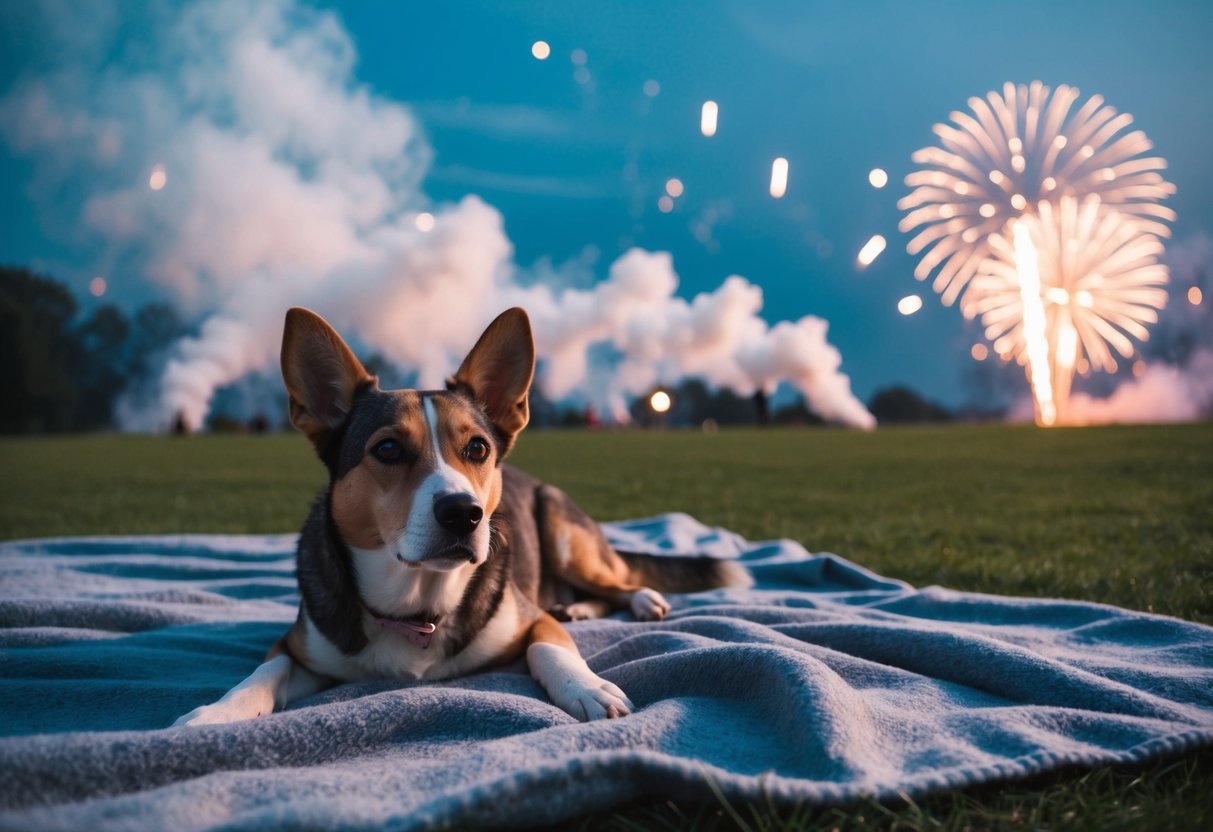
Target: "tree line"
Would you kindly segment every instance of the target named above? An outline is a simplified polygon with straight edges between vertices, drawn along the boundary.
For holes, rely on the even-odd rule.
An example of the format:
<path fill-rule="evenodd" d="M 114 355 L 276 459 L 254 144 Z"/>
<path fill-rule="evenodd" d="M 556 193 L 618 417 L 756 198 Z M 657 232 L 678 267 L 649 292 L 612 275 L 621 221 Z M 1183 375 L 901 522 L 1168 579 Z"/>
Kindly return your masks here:
<path fill-rule="evenodd" d="M 70 291 L 60 283 L 20 267 L 0 266 L 0 355 L 0 433 L 84 432 L 114 428 L 116 420 L 115 408 L 120 396 L 138 385 L 152 381 L 158 355 L 187 332 L 187 327 L 172 307 L 163 303 L 150 303 L 139 308 L 129 317 L 113 304 L 102 304 L 84 312 Z"/>
<path fill-rule="evenodd" d="M 122 397 L 154 385 L 167 349 L 191 330 L 170 305 L 156 302 L 141 306 L 129 317 L 114 304 L 102 303 L 84 311 L 65 285 L 21 267 L 0 266 L 0 343 L 5 361 L 0 362 L 0 434 L 104 431 L 117 426 L 117 407 Z M 630 408 L 633 423 L 641 425 L 820 425 L 822 421 L 800 397 L 774 407 L 763 394 L 745 398 L 725 389 L 712 390 L 700 379 L 687 379 L 667 390 L 672 402 L 669 413 L 657 414 L 650 408 L 648 395 L 635 399 Z M 952 420 L 955 414 L 904 387 L 892 387 L 876 392 L 868 406 L 880 424 Z M 536 388 L 532 392 L 531 416 L 535 427 L 593 427 L 601 417 L 592 410 L 551 402 Z M 239 418 L 218 408 L 208 424 L 212 430 L 228 430 L 242 424 Z M 371 356 L 367 365 L 386 379 L 400 374 L 380 356 Z"/>

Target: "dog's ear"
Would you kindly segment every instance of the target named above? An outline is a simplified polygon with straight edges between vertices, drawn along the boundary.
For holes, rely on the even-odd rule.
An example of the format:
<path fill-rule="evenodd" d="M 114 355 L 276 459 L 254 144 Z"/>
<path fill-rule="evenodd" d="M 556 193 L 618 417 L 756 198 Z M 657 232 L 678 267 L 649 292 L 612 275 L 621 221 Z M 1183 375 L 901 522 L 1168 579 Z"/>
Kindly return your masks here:
<path fill-rule="evenodd" d="M 466 391 L 482 406 L 492 422 L 503 445 L 501 455 L 502 459 L 508 453 L 517 435 L 526 425 L 529 419 L 528 393 L 533 379 L 535 364 L 535 348 L 528 316 L 523 309 L 515 307 L 502 313 L 490 324 L 447 385 L 448 389 Z"/>
<path fill-rule="evenodd" d="M 289 398 L 290 417 L 292 424 L 306 434 L 314 444 L 319 443 L 328 432 L 338 427 L 347 418 L 355 393 L 361 385 L 375 382 L 340 336 L 323 318 L 307 309 L 291 307 L 286 316 L 281 355 L 281 367 Z"/>

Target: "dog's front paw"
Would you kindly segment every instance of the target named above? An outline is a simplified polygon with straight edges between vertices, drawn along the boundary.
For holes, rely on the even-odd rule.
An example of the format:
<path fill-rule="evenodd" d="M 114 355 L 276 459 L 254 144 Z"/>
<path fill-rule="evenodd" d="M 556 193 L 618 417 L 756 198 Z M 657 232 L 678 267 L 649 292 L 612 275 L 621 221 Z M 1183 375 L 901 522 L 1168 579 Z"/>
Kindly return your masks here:
<path fill-rule="evenodd" d="M 201 706 L 180 717 L 174 722 L 172 727 L 187 726 L 198 726 L 216 724 L 228 724 L 258 717 L 273 711 L 274 705 L 272 698 L 259 691 L 246 690 L 233 691 L 215 703 Z"/>
<path fill-rule="evenodd" d="M 651 621 L 662 620 L 667 616 L 671 609 L 669 602 L 657 591 L 647 587 L 644 587 L 632 594 L 630 601 L 630 607 L 635 618 L 642 621 Z"/>
<path fill-rule="evenodd" d="M 228 704 L 221 702 L 210 705 L 201 706 L 177 719 L 171 727 L 189 726 L 194 727 L 208 725 L 233 723 L 261 716 L 261 712 L 249 713 L 242 709 L 232 707 Z"/>
<path fill-rule="evenodd" d="M 582 721 L 627 716 L 635 707 L 619 687 L 595 674 L 581 657 L 562 647 L 547 643 L 535 643 L 528 648 L 527 659 L 533 674 L 547 692 L 553 703 L 570 715 Z"/>
<path fill-rule="evenodd" d="M 180 717 L 173 723 L 172 727 L 191 726 L 198 726 L 214 724 L 223 724 L 238 721 L 246 718 L 240 715 L 233 714 L 231 710 L 223 707 L 220 703 L 201 706 Z"/>
<path fill-rule="evenodd" d="M 591 673 L 591 679 L 570 679 L 559 694 L 552 694 L 553 701 L 563 710 L 581 721 L 589 721 L 607 718 L 616 718 L 629 715 L 635 707 L 619 687 Z"/>

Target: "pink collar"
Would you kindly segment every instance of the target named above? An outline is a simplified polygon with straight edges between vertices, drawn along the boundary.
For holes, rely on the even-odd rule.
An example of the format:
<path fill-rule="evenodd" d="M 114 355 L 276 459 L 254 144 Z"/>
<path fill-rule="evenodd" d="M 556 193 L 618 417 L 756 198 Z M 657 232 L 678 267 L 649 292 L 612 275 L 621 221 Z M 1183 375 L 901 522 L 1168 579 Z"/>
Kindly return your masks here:
<path fill-rule="evenodd" d="M 433 634 L 436 630 L 436 622 L 419 619 L 409 619 L 403 620 L 387 618 L 372 614 L 375 622 L 381 627 L 402 635 L 412 643 L 424 649 L 428 647 Z"/>

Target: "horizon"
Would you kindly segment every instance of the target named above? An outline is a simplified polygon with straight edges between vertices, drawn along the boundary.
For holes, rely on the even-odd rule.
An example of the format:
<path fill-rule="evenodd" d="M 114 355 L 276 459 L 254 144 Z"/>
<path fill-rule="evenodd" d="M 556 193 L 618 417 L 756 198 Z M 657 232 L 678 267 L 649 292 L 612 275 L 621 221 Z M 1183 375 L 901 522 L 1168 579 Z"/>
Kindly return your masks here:
<path fill-rule="evenodd" d="M 1183 394 L 1209 395 L 1207 367 L 1191 357 L 1209 346 L 1213 163 L 1196 137 L 1213 134 L 1213 102 L 1189 94 L 1212 78 L 1213 10 L 1199 3 L 1144 10 L 1132 4 L 1018 5 L 1023 25 L 1002 25 L 1004 8 L 947 3 L 827 8 L 725 2 L 652 8 L 497 4 L 467 8 L 278 3 L 249 9 L 223 4 L 204 17 L 194 6 L 73 9 L 75 22 L 59 7 L 5 9 L 8 55 L 0 66 L 0 164 L 7 190 L 2 219 L 11 231 L 0 258 L 63 280 L 84 303 L 113 302 L 128 311 L 147 300 L 166 300 L 198 326 L 256 302 L 268 310 L 240 320 L 251 332 L 268 327 L 269 307 L 320 297 L 365 341 L 425 378 L 458 347 L 429 331 L 435 307 L 447 310 L 475 291 L 492 301 L 532 300 L 551 335 L 556 392 L 625 391 L 693 376 L 736 391 L 800 377 L 800 390 L 845 421 L 879 390 L 901 384 L 954 410 L 980 398 L 992 372 L 969 355 L 981 332 L 912 277 L 915 264 L 897 227 L 911 153 L 936 141 L 930 127 L 1006 81 L 1072 85 L 1135 117 L 1179 190 L 1165 204 L 1178 213 L 1164 259 L 1171 268 L 1170 302 L 1138 355 L 1145 368 L 1087 382 L 1099 394 L 1141 383 L 1140 378 L 1178 369 Z M 340 305 L 333 283 L 395 285 L 436 266 L 468 275 L 448 297 L 426 288 L 431 309 L 402 308 L 392 323 Z M 635 272 L 633 307 L 661 317 L 660 328 L 623 344 L 617 321 L 590 314 L 619 293 L 621 261 Z M 708 349 L 660 364 L 672 345 L 729 320 L 735 349 L 764 349 L 759 362 L 721 368 L 725 353 Z M 270 156 L 241 189 L 238 177 L 249 137 L 263 141 Z M 440 232 L 419 243 L 401 238 L 403 216 L 429 216 Z M 781 323 L 797 330 L 804 367 L 774 347 Z M 228 366 L 229 382 L 264 364 L 265 344 L 249 339 L 250 360 Z M 777 200 L 767 191 L 774 158 L 788 159 L 787 192 Z M 438 356 L 403 343 L 397 325 L 439 340 Z M 459 315 L 449 341 L 461 340 L 495 310 Z M 327 201 L 309 175 L 345 165 Z M 706 100 L 720 108 L 714 136 L 702 135 L 699 110 Z M 865 269 L 855 258 L 876 233 L 888 244 Z M 907 295 L 919 295 L 923 308 L 906 316 L 896 306 Z M 229 129 L 243 93 L 260 95 Z M 995 390 L 1020 400 L 1028 391 L 995 380 Z M 822 374 L 835 378 L 829 391 L 806 392 Z M 87 290 L 98 275 L 108 282 L 96 302 Z M 867 178 L 878 167 L 889 184 L 877 190 Z M 274 178 L 284 156 L 295 181 Z M 1190 287 L 1204 287 L 1204 303 L 1187 302 Z M 255 70 L 274 83 L 241 85 Z M 539 40 L 551 50 L 542 61 L 531 50 Z M 652 255 L 624 259 L 635 246 Z M 446 244 L 432 242 L 457 223 Z"/>

